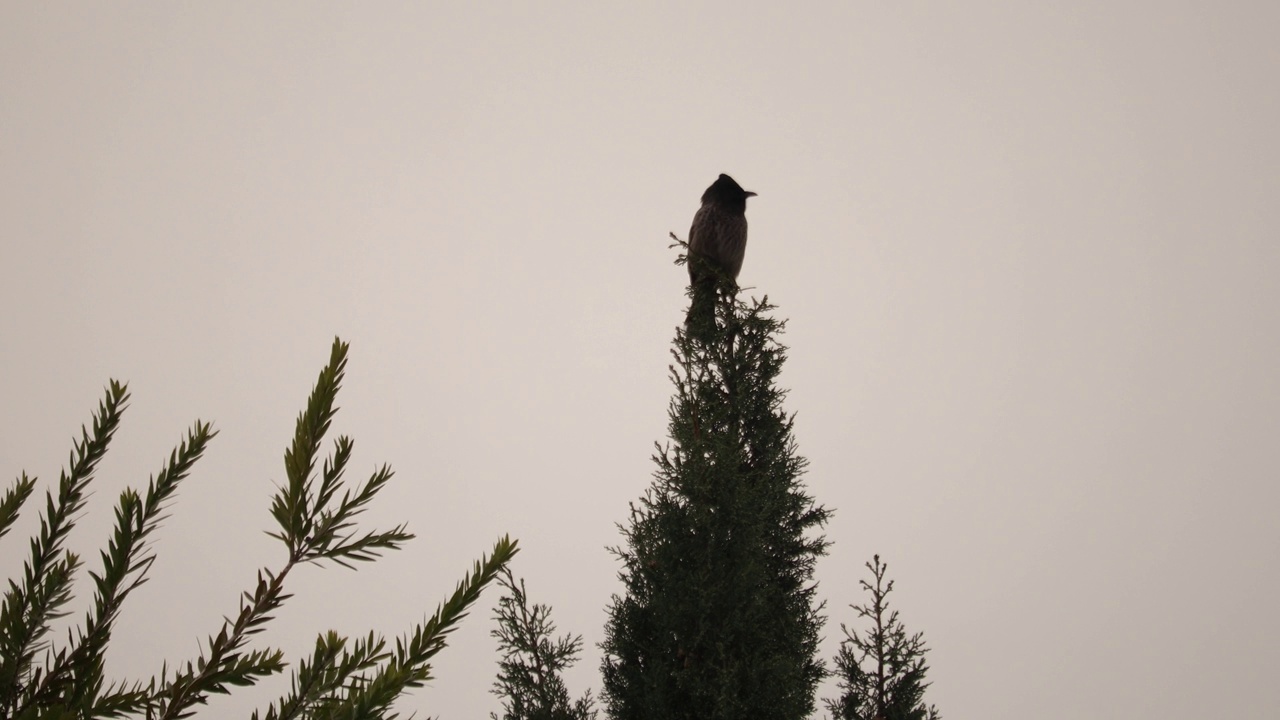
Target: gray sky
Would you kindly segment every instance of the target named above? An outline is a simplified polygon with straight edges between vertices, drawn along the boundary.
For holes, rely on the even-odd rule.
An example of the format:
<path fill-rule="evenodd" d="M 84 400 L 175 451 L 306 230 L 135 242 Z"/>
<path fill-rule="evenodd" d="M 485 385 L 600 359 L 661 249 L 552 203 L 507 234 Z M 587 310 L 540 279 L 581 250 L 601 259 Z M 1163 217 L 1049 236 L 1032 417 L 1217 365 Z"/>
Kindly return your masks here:
<path fill-rule="evenodd" d="M 1262 717 L 1275 709 L 1272 681 L 1280 671 L 1278 474 L 1280 423 L 1280 170 L 1280 5 L 1268 3 L 1066 2 L 887 3 L 660 5 L 626 11 L 579 3 L 368 6 L 325 4 L 7 4 L 0 8 L 0 463 L 6 482 L 25 469 L 49 486 L 110 377 L 129 380 L 134 398 L 71 547 L 97 557 L 120 488 L 144 483 L 196 417 L 221 430 L 159 535 L 153 578 L 126 608 L 107 671 L 142 677 L 194 654 L 263 566 L 279 567 L 284 552 L 263 534 L 285 444 L 335 334 L 353 344 L 336 430 L 354 435 L 359 476 L 388 461 L 398 474 L 367 519 L 383 528 L 407 520 L 418 541 L 360 572 L 306 567 L 291 578 L 296 595 L 262 639 L 298 655 L 320 630 L 399 632 L 424 618 L 503 532 L 521 541 L 515 571 L 588 648 L 570 689 L 598 688 L 599 641 L 618 566 L 605 549 L 650 479 L 652 443 L 665 437 L 668 347 L 686 299 L 667 233 L 685 234 L 702 190 L 722 171 L 759 193 L 748 209 L 752 235 L 740 282 L 778 304 L 791 354 L 782 377 L 814 496 L 837 511 L 818 575 L 830 618 L 823 651 L 830 657 L 873 552 L 888 560 L 903 620 L 932 644 L 932 699 L 949 718 Z M 496 711 L 490 591 L 439 659 L 436 681 L 405 708 L 456 720 Z M 214 701 L 204 716 L 238 715 L 285 690 L 283 677 L 261 690 Z M 0 548 L 4 569 L 18 568 L 36 504 Z"/>

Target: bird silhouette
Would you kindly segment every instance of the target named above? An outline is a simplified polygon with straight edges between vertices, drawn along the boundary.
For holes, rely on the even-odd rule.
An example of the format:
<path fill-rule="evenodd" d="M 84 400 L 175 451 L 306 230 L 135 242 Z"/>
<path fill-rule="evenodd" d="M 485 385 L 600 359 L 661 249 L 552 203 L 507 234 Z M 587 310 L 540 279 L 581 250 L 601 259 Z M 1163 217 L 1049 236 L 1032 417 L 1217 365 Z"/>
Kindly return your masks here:
<path fill-rule="evenodd" d="M 700 209 L 695 214 L 689 234 L 687 263 L 691 286 L 691 303 L 686 319 L 686 330 L 693 336 L 706 338 L 714 324 L 716 288 L 722 286 L 731 291 L 736 288 L 736 280 L 744 260 L 747 239 L 746 200 L 757 193 L 745 190 L 727 174 L 720 174 L 717 180 L 708 187 L 702 196 Z"/>

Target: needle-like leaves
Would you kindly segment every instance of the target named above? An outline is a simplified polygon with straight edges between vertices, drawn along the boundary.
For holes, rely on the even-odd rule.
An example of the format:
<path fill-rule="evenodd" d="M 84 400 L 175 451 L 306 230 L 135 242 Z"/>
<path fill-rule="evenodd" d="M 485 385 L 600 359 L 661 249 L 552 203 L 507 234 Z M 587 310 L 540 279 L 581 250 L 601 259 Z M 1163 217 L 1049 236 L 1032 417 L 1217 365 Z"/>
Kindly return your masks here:
<path fill-rule="evenodd" d="M 92 421 L 92 430 L 82 427 L 80 440 L 76 441 L 66 470 L 61 473 L 57 497 L 48 492 L 39 531 L 30 541 L 30 557 L 24 564 L 21 583 L 11 581 L 0 610 L 0 715 L 13 716 L 21 698 L 31 696 L 31 665 L 35 654 L 45 647 L 51 621 L 65 614 L 61 609 L 72 599 L 71 580 L 80 562 L 72 553 L 62 553 L 62 547 L 85 500 L 86 490 L 93 477 L 94 469 L 105 453 L 118 426 L 129 398 L 126 385 L 112 381 Z M 22 495 L 25 473 L 13 492 Z M 11 504 L 7 493 L 4 505 Z"/>
<path fill-rule="evenodd" d="M 434 615 L 403 638 L 397 639 L 394 651 L 386 650 L 386 640 L 372 633 L 347 652 L 345 640 L 331 633 L 319 636 L 311 659 L 302 663 L 294 676 L 291 692 L 272 705 L 262 717 L 266 720 L 283 720 L 291 718 L 328 718 L 348 720 L 390 720 L 392 703 L 408 689 L 420 687 L 431 679 L 431 661 L 446 645 L 447 638 L 479 598 L 482 590 L 493 581 L 518 550 L 516 542 L 504 537 L 497 542 L 489 556 L 476 562 L 472 570 L 458 585 L 451 597 L 438 607 Z"/>
<path fill-rule="evenodd" d="M 36 479 L 23 473 L 6 492 L 0 502 L 0 538 L 8 533 L 12 525 L 17 519 L 22 506 L 31 494 L 34 488 Z"/>
<path fill-rule="evenodd" d="M 381 465 L 365 483 L 344 489 L 343 480 L 355 443 L 341 435 L 322 463 L 316 458 L 337 410 L 335 403 L 344 375 L 348 346 L 335 338 L 330 357 L 296 423 L 294 438 L 285 454 L 286 481 L 272 500 L 271 512 L 278 528 L 269 534 L 285 543 L 287 556 L 281 568 L 259 570 L 253 590 L 242 594 L 239 608 L 205 643 L 199 657 L 171 668 L 167 663 L 147 682 L 104 682 L 105 654 L 125 599 L 143 584 L 156 558 L 150 542 L 177 490 L 216 434 L 209 424 L 198 421 L 142 492 L 126 488 L 115 507 L 115 528 L 100 556 L 101 568 L 89 573 L 95 596 L 82 624 L 69 630 L 63 648 L 49 643 L 50 622 L 65 616 L 80 558 L 62 548 L 86 499 L 94 469 L 104 455 L 129 399 L 125 385 L 112 381 L 89 429 L 83 428 L 55 494 L 48 492 L 39 531 L 30 541 L 30 555 L 19 578 L 10 580 L 0 610 L 0 718 L 43 720 L 127 717 L 188 718 L 214 694 L 224 694 L 282 672 L 286 664 L 281 651 L 249 646 L 288 598 L 284 582 L 295 565 L 329 560 L 346 567 L 373 560 L 413 538 L 402 523 L 387 531 L 363 530 L 355 522 L 394 475 L 389 466 Z M 266 718 L 386 718 L 396 697 L 430 679 L 430 662 L 485 587 L 516 553 L 516 543 L 504 537 L 431 618 L 389 649 L 385 640 L 372 633 L 351 645 L 332 631 L 321 635 L 310 658 L 300 660 L 290 692 L 268 710 Z M 37 482 L 24 473 L 0 496 L 0 538 L 8 532 Z"/>

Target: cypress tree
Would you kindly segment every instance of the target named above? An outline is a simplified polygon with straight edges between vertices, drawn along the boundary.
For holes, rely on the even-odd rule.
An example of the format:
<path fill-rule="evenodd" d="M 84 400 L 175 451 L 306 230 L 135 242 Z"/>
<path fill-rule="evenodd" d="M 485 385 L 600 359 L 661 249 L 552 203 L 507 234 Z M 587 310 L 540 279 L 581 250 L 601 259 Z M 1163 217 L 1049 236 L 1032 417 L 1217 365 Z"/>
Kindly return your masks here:
<path fill-rule="evenodd" d="M 500 661 L 498 677 L 491 692 L 502 698 L 503 714 L 490 713 L 491 720 L 595 720 L 597 713 L 590 691 L 576 701 L 571 700 L 561 672 L 577 662 L 582 645 L 582 637 L 570 635 L 556 636 L 556 627 L 550 618 L 551 608 L 546 605 L 529 603 L 523 578 L 517 582 L 507 567 L 498 575 L 498 582 L 506 591 L 498 603 L 495 618 L 499 626 L 490 633 L 499 640 Z"/>
<path fill-rule="evenodd" d="M 826 539 L 811 534 L 828 520 L 828 510 L 815 504 L 799 482 L 807 462 L 797 454 L 792 417 L 781 408 L 786 393 L 775 384 L 787 354 L 777 339 L 785 323 L 772 317 L 767 297 L 747 305 L 738 299 L 730 280 L 718 289 L 714 322 L 705 327 L 677 330 L 670 373 L 676 390 L 669 407 L 669 443 L 656 446 L 654 482 L 631 508 L 629 523 L 621 528 L 626 545 L 612 550 L 622 562 L 623 595 L 614 595 L 609 609 L 602 667 L 605 699 L 610 716 L 618 720 L 672 718 L 789 720 L 807 717 L 813 711 L 815 687 L 826 672 L 816 650 L 823 621 L 813 578 L 815 559 L 826 552 Z"/>
<path fill-rule="evenodd" d="M 920 632 L 909 636 L 897 612 L 889 609 L 888 596 L 893 590 L 893 580 L 886 581 L 887 566 L 877 555 L 865 566 L 871 571 L 873 583 L 862 579 L 861 585 L 871 596 L 870 603 L 852 607 L 859 616 L 869 622 L 870 627 L 863 633 L 841 626 L 845 636 L 836 659 L 836 674 L 840 679 L 841 696 L 825 703 L 836 720 L 940 720 L 941 716 L 936 707 L 924 705 L 924 691 L 930 684 L 925 680 L 928 668 L 925 658 L 928 649 Z"/>

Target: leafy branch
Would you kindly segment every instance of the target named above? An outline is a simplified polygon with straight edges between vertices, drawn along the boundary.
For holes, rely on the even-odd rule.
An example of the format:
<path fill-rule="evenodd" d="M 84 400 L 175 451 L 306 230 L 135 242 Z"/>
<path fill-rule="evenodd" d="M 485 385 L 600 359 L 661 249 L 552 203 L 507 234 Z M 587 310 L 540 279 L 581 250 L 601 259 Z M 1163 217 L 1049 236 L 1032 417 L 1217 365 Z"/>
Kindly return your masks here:
<path fill-rule="evenodd" d="M 280 530 L 267 534 L 282 541 L 289 551 L 286 563 L 278 570 L 261 569 L 254 591 L 243 595 L 235 620 L 227 618 L 217 636 L 208 637 L 205 653 L 170 678 L 161 675 L 159 692 L 151 713 L 160 720 L 170 720 L 190 716 L 193 705 L 205 703 L 209 694 L 226 694 L 232 686 L 251 685 L 284 669 L 283 654 L 277 650 L 243 651 L 252 636 L 261 632 L 290 595 L 284 592 L 284 581 L 296 564 L 329 559 L 350 568 L 350 562 L 375 560 L 383 550 L 395 550 L 412 538 L 403 524 L 385 532 L 370 532 L 358 538 L 351 531 L 354 519 L 393 476 L 385 464 L 363 486 L 343 494 L 341 502 L 333 503 L 352 452 L 353 442 L 344 436 L 338 438 L 319 475 L 315 474 L 316 458 L 336 411 L 335 402 L 345 374 L 348 345 L 335 338 L 328 364 L 320 373 L 303 412 L 298 417 L 292 446 L 285 451 L 286 484 L 273 497 L 271 512 Z"/>
<path fill-rule="evenodd" d="M 61 473 L 57 497 L 48 491 L 39 531 L 30 541 L 30 557 L 24 564 L 21 583 L 10 581 L 0 613 L 0 714 L 11 718 L 22 703 L 34 701 L 44 669 L 32 670 L 34 655 L 49 647 L 46 639 L 52 621 L 64 616 L 62 609 L 72 598 L 71 581 L 81 562 L 77 555 L 61 550 L 74 524 L 74 518 L 84 506 L 86 491 L 98 463 L 104 456 L 128 403 L 129 396 L 125 385 L 112 380 L 92 422 L 92 430 L 81 427 L 81 436 L 69 457 L 68 468 Z M 17 515 L 21 505 L 31 494 L 34 480 L 24 473 L 6 493 L 0 508 L 0 519 L 6 531 Z"/>
<path fill-rule="evenodd" d="M 347 651 L 346 640 L 332 633 L 319 636 L 311 661 L 301 663 L 289 694 L 281 698 L 268 709 L 264 720 L 283 720 L 287 718 L 356 718 L 368 720 L 396 717 L 388 714 L 393 702 L 407 690 L 420 687 L 432 679 L 431 659 L 446 647 L 447 636 L 453 632 L 486 587 L 518 552 L 516 542 L 504 537 L 497 542 L 489 556 L 476 562 L 471 572 L 460 581 L 451 597 L 439 606 L 432 617 L 416 627 L 408 636 L 397 640 L 394 651 L 387 650 L 386 640 L 371 633 Z"/>
<path fill-rule="evenodd" d="M 283 671 L 285 664 L 281 651 L 248 647 L 288 598 L 284 581 L 297 564 L 330 561 L 348 568 L 373 560 L 413 538 L 403 523 L 387 531 L 360 531 L 355 521 L 394 475 L 384 464 L 363 483 L 345 490 L 342 483 L 354 446 L 346 436 L 338 437 L 330 454 L 320 461 L 320 449 L 337 410 L 335 403 L 344 376 L 348 345 L 335 338 L 328 364 L 322 371 L 297 422 L 293 441 L 285 453 L 286 481 L 273 498 L 270 510 L 278 528 L 268 534 L 284 543 L 288 554 L 281 568 L 260 568 L 253 590 L 242 594 L 237 614 L 226 619 L 198 657 L 170 671 L 168 663 L 148 682 L 104 682 L 104 657 L 126 597 L 145 583 L 156 558 L 151 542 L 179 488 L 216 434 L 211 425 L 198 420 L 141 493 L 131 488 L 122 491 L 115 509 L 115 527 L 101 556 L 101 569 L 89 572 L 95 591 L 92 605 L 61 649 L 49 642 L 50 622 L 65 616 L 80 558 L 63 547 L 85 502 L 95 468 L 105 454 L 130 398 L 125 385 L 112 380 L 89 428 L 83 428 L 54 494 L 50 492 L 20 578 L 11 579 L 0 608 L 0 719 L 108 718 L 144 715 L 149 719 L 188 717 L 213 694 L 224 694 Z M 267 718 L 303 717 L 386 718 L 394 699 L 429 680 L 432 660 L 481 593 L 517 552 L 516 543 L 504 536 L 434 614 L 389 649 L 386 641 L 373 633 L 351 644 L 331 631 L 320 635 L 310 658 L 299 661 L 291 692 L 268 710 Z M 37 481 L 23 472 L 0 498 L 0 538 L 8 534 Z M 41 651 L 47 656 L 41 664 L 34 661 Z"/>

